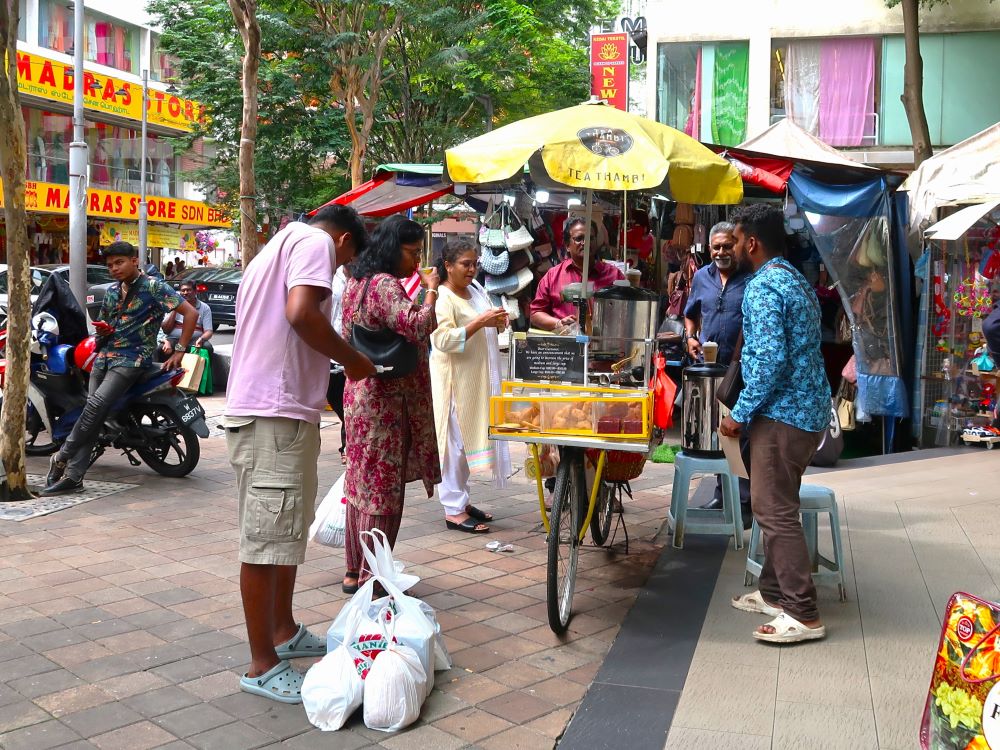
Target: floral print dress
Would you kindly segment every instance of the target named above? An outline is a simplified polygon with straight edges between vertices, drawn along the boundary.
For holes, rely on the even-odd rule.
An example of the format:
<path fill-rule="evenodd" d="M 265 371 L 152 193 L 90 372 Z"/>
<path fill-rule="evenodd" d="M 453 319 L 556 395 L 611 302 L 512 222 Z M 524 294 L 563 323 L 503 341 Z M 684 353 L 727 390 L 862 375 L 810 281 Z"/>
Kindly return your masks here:
<path fill-rule="evenodd" d="M 356 312 L 362 308 L 357 321 L 372 330 L 387 327 L 404 336 L 418 347 L 418 363 L 415 372 L 397 379 L 367 378 L 361 381 L 347 380 L 344 395 L 345 424 L 347 432 L 345 494 L 354 508 L 369 515 L 402 514 L 405 483 L 421 479 L 429 498 L 441 477 L 433 410 L 429 363 L 430 335 L 435 326 L 433 306 L 415 306 L 407 296 L 399 280 L 388 274 L 376 274 L 371 279 L 362 307 L 361 301 L 366 279 L 350 279 L 343 297 L 343 325 L 345 338 L 350 339 Z"/>

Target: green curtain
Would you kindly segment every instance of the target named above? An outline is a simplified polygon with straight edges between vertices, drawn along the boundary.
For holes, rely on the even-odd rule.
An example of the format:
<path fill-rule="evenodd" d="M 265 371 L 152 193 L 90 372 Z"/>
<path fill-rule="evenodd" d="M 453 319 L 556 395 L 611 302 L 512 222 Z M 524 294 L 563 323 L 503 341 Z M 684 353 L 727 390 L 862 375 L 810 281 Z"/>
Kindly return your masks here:
<path fill-rule="evenodd" d="M 730 42 L 716 45 L 713 84 L 712 121 L 712 138 L 714 143 L 734 147 L 746 139 L 747 104 L 748 92 L 748 42 Z"/>

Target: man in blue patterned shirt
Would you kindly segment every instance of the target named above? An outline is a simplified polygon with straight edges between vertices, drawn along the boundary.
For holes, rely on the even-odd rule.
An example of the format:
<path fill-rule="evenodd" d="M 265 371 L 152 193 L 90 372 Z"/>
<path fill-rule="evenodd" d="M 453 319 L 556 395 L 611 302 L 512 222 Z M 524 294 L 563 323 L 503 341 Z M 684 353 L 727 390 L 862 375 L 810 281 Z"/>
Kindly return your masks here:
<path fill-rule="evenodd" d="M 164 369 L 178 368 L 190 340 L 198 317 L 193 307 L 179 296 L 165 281 L 141 273 L 137 247 L 127 242 L 114 242 L 102 251 L 108 269 L 118 284 L 109 288 L 94 326 L 97 334 L 99 351 L 89 378 L 89 395 L 80 417 L 58 452 L 52 456 L 43 496 L 66 494 L 82 488 L 84 475 L 90 465 L 93 446 L 114 403 L 135 383 L 153 362 L 157 331 L 165 313 L 176 310 L 185 317 L 177 351 L 162 365 Z"/>
<path fill-rule="evenodd" d="M 772 621 L 757 628 L 752 635 L 759 640 L 782 644 L 825 637 L 825 627 L 820 622 L 809 556 L 799 515 L 799 494 L 802 475 L 812 459 L 830 419 L 830 391 L 821 354 L 820 306 L 807 280 L 781 256 L 785 245 L 784 216 L 779 209 L 762 204 L 738 208 L 733 217 L 737 256 L 755 269 L 744 294 L 742 368 L 745 386 L 731 413 L 720 425 L 720 434 L 736 438 L 744 428 L 749 430 L 748 448 L 752 509 L 762 533 L 766 554 L 758 591 L 733 599 L 732 604 L 738 609 L 775 616 Z"/>

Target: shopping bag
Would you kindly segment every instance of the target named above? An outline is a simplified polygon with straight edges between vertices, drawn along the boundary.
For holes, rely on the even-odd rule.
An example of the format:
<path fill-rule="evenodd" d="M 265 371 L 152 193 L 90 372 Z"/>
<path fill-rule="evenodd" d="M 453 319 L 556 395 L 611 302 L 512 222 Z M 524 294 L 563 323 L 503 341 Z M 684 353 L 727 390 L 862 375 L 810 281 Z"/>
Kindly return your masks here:
<path fill-rule="evenodd" d="M 327 649 L 332 651 L 348 639 L 349 626 L 356 611 L 360 616 L 359 632 L 369 636 L 379 628 L 377 620 L 379 612 L 388 606 L 398 621 L 395 627 L 395 637 L 400 643 L 414 649 L 427 673 L 429 680 L 433 681 L 433 671 L 451 669 L 451 660 L 433 609 L 426 603 L 399 590 L 391 580 L 373 576 L 356 592 L 334 620 L 327 633 Z M 380 583 L 388 595 L 378 599 L 374 598 L 374 582 Z M 368 638 L 369 643 L 374 639 Z"/>
<path fill-rule="evenodd" d="M 356 661 L 348 647 L 342 644 L 310 668 L 305 675 L 301 689 L 302 703 L 310 723 L 324 731 L 335 731 L 341 728 L 354 711 L 362 705 L 364 690 L 364 678 L 358 667 L 363 664 L 366 671 L 372 665 L 364 660 Z M 355 613 L 354 623 L 348 626 L 351 630 L 350 640 L 354 638 L 358 618 Z"/>
<path fill-rule="evenodd" d="M 214 387 L 213 374 L 211 362 L 211 355 L 208 349 L 203 347 L 197 347 L 191 351 L 201 357 L 204 363 L 203 372 L 198 392 L 202 395 L 213 395 L 214 391 Z"/>
<path fill-rule="evenodd" d="M 1000 605 L 963 592 L 958 592 L 949 598 L 920 729 L 920 745 L 923 750 L 985 750 L 1000 748 L 1000 643 L 997 638 L 1000 627 Z"/>
<path fill-rule="evenodd" d="M 185 353 L 182 358 L 181 363 L 181 368 L 185 371 L 183 376 L 175 386 L 179 389 L 194 392 L 198 392 L 200 388 L 205 364 L 205 360 L 197 354 L 193 353 Z"/>
<path fill-rule="evenodd" d="M 314 520 L 309 529 L 309 539 L 323 545 L 336 548 L 343 548 L 345 543 L 346 511 L 347 499 L 344 495 L 344 487 L 345 475 L 341 475 L 331 488 L 322 501 L 316 511 Z"/>
<path fill-rule="evenodd" d="M 654 426 L 661 429 L 669 429 L 673 424 L 673 412 L 677 390 L 677 386 L 665 372 L 665 359 L 662 353 L 657 353 L 654 358 L 655 373 L 651 379 L 650 386 L 654 391 L 653 422 Z"/>
<path fill-rule="evenodd" d="M 379 613 L 379 620 L 388 646 L 375 657 L 364 684 L 363 714 L 365 725 L 370 729 L 389 732 L 399 731 L 417 720 L 424 700 L 430 692 L 428 674 L 414 650 L 399 643 L 394 634 L 397 620 L 388 606 Z"/>

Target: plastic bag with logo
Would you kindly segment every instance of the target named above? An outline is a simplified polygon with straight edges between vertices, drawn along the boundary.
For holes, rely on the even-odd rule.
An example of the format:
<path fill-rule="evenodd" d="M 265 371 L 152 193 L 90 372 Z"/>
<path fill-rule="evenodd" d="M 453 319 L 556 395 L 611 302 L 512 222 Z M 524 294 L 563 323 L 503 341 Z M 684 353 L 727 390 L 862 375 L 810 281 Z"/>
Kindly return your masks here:
<path fill-rule="evenodd" d="M 341 728 L 353 712 L 362 705 L 364 690 L 364 678 L 373 662 L 359 654 L 353 654 L 347 646 L 340 645 L 311 667 L 306 674 L 301 689 L 303 707 L 310 722 L 323 731 L 335 731 Z M 350 633 L 347 640 L 353 640 L 359 620 L 355 612 L 348 627 Z"/>
<path fill-rule="evenodd" d="M 364 684 L 364 723 L 370 729 L 389 732 L 399 731 L 417 720 L 424 700 L 429 693 L 433 684 L 433 672 L 430 679 L 415 651 L 410 647 L 399 644 L 395 636 L 395 628 L 398 620 L 387 606 L 379 614 L 379 620 L 388 646 L 374 660 Z"/>

